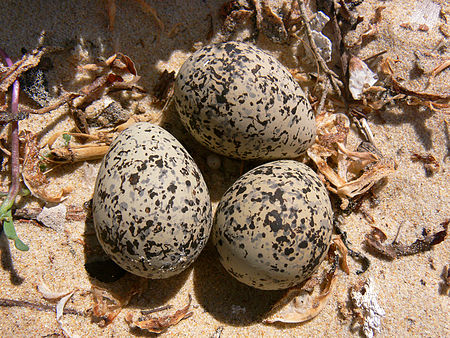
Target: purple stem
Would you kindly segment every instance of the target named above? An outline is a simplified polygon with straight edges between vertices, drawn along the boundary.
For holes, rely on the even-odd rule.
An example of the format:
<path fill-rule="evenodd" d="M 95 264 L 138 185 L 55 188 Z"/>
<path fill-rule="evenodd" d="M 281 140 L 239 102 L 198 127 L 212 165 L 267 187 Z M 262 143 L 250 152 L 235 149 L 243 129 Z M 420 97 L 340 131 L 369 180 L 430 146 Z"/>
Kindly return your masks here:
<path fill-rule="evenodd" d="M 11 149 L 11 183 L 8 195 L 4 201 L 4 205 L 9 206 L 8 210 L 12 206 L 17 195 L 19 191 L 20 185 L 19 177 L 20 173 L 19 156 L 19 139 L 18 135 L 19 131 L 19 126 L 17 117 L 18 115 L 19 89 L 20 87 L 18 79 L 14 81 L 12 90 L 11 107 Z M 0 56 L 5 60 L 8 67 L 13 66 L 13 63 L 9 56 L 0 48 Z"/>

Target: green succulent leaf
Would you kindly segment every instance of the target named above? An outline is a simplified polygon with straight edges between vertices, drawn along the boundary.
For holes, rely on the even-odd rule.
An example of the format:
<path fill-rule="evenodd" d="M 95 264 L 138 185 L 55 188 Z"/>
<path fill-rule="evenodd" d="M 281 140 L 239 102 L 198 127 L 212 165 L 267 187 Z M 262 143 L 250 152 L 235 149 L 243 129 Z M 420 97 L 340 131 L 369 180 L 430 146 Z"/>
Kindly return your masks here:
<path fill-rule="evenodd" d="M 11 209 L 9 209 L 3 216 L 2 214 L 3 222 L 3 229 L 8 239 L 14 240 L 15 246 L 18 250 L 23 251 L 28 251 L 29 247 L 19 239 L 15 230 L 15 229 L 12 217 Z"/>

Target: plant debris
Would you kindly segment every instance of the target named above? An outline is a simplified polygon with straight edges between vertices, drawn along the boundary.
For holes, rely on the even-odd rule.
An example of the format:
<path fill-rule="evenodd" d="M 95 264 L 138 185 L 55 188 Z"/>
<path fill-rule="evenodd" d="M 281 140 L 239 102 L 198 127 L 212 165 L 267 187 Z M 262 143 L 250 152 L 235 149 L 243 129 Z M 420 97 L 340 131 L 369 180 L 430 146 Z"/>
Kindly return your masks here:
<path fill-rule="evenodd" d="M 316 116 L 317 128 L 317 142 L 307 150 L 307 154 L 315 163 L 319 171 L 328 181 L 326 185 L 327 189 L 341 197 L 343 201 L 342 208 L 345 210 L 349 203 L 347 198 L 352 198 L 365 193 L 378 182 L 382 179 L 392 174 L 397 166 L 392 159 L 382 157 L 373 150 L 369 151 L 360 147 L 360 151 L 351 151 L 345 146 L 350 124 L 348 117 L 342 114 L 332 114 L 325 112 Z M 336 172 L 329 163 L 338 163 Z"/>
<path fill-rule="evenodd" d="M 415 254 L 431 250 L 434 246 L 444 241 L 447 234 L 448 226 L 448 221 L 441 223 L 444 229 L 444 230 L 431 234 L 425 233 L 424 238 L 418 239 L 413 243 L 408 246 L 394 240 L 392 243 L 385 244 L 387 237 L 380 228 L 373 227 L 371 233 L 366 235 L 366 242 L 367 246 L 388 259 L 392 260 L 402 256 L 414 255 Z"/>
<path fill-rule="evenodd" d="M 367 271 L 370 266 L 370 261 L 367 257 L 362 254 L 351 249 L 347 240 L 347 234 L 339 228 L 338 224 L 339 222 L 338 218 L 335 218 L 334 224 L 334 228 L 337 235 L 339 235 L 340 239 L 346 248 L 347 250 L 348 255 L 353 258 L 356 259 L 360 260 L 362 264 L 362 269 L 355 272 L 358 276 L 366 271 Z"/>
<path fill-rule="evenodd" d="M 362 329 L 366 337 L 372 338 L 375 332 L 381 332 L 381 318 L 385 315 L 385 311 L 378 305 L 377 296 L 373 279 L 369 278 L 360 286 L 353 287 L 350 293 L 354 305 L 359 311 L 360 309 L 359 317 L 363 324 Z"/>
<path fill-rule="evenodd" d="M 26 208 L 15 209 L 13 215 L 14 218 L 16 219 L 37 220 L 38 216 L 42 213 L 44 208 L 34 207 L 24 207 Z M 70 205 L 65 207 L 66 211 L 65 212 L 65 220 L 72 221 L 82 221 L 86 219 L 86 210 L 81 207 Z"/>
<path fill-rule="evenodd" d="M 17 79 L 24 73 L 30 69 L 36 67 L 39 63 L 44 54 L 53 51 L 58 50 L 50 47 L 43 47 L 32 51 L 32 52 L 24 54 L 22 58 L 9 67 L 5 68 L 0 74 L 0 93 L 5 93 L 8 89 L 14 82 Z"/>
<path fill-rule="evenodd" d="M 64 313 L 64 308 L 68 300 L 73 296 L 74 292 L 73 290 L 72 292 L 65 296 L 61 298 L 56 307 L 56 318 L 59 325 L 61 329 L 66 336 L 71 337 L 73 336 L 67 329 L 63 323 L 62 321 L 62 317 Z"/>
<path fill-rule="evenodd" d="M 56 300 L 60 299 L 65 296 L 66 296 L 70 293 L 74 294 L 73 293 L 73 291 L 62 291 L 56 292 L 51 290 L 47 284 L 43 281 L 41 279 L 41 283 L 37 286 L 37 290 L 41 293 L 44 298 L 48 300 Z"/>
<path fill-rule="evenodd" d="M 168 328 L 177 324 L 182 320 L 188 318 L 193 315 L 193 312 L 189 310 L 192 298 L 189 294 L 189 299 L 187 305 L 173 314 L 160 317 L 140 318 L 136 320 L 133 320 L 133 316 L 131 312 L 126 315 L 125 319 L 128 324 L 133 327 L 137 327 L 141 329 L 149 332 L 158 334 L 163 332 L 167 330 Z"/>
<path fill-rule="evenodd" d="M 169 96 L 170 98 L 173 91 L 173 84 L 175 80 L 175 72 L 173 71 L 169 72 L 165 69 L 160 75 L 158 80 L 153 89 L 154 102 L 157 103 L 165 102 Z"/>
<path fill-rule="evenodd" d="M 49 182 L 46 176 L 41 172 L 39 164 L 40 164 L 39 150 L 37 142 L 37 135 L 27 132 L 24 137 L 26 142 L 25 149 L 25 158 L 23 163 L 22 174 L 23 180 L 25 184 L 30 191 L 32 195 L 46 202 L 58 203 L 62 201 L 64 198 L 72 189 L 68 187 L 61 189 L 56 193 L 53 194 L 48 191 Z"/>
<path fill-rule="evenodd" d="M 131 296 L 124 300 L 120 300 L 112 295 L 107 291 L 94 286 L 92 286 L 91 290 L 93 297 L 94 305 L 92 309 L 92 314 L 95 320 L 100 327 L 104 327 L 110 324 L 120 313 L 124 306 L 126 306 L 131 298 Z"/>
<path fill-rule="evenodd" d="M 317 278 L 317 273 L 301 285 L 289 289 L 285 295 L 274 305 L 269 313 L 269 317 L 262 321 L 267 324 L 280 323 L 285 323 L 298 324 L 309 320 L 317 316 L 326 305 L 329 298 L 332 294 L 336 280 L 337 261 L 338 257 L 335 253 L 337 247 L 333 247 L 328 251 L 332 258 L 334 255 L 334 262 L 328 271 L 323 271 L 321 278 Z M 320 289 L 319 294 L 313 294 L 314 287 L 320 285 Z M 343 249 L 339 246 L 339 250 Z M 345 253 L 342 254 L 345 258 Z"/>
<path fill-rule="evenodd" d="M 419 161 L 423 163 L 426 171 L 427 175 L 432 175 L 439 171 L 440 167 L 439 163 L 436 159 L 432 154 L 428 154 L 420 155 L 422 154 L 413 153 L 411 156 L 411 160 L 415 161 Z"/>

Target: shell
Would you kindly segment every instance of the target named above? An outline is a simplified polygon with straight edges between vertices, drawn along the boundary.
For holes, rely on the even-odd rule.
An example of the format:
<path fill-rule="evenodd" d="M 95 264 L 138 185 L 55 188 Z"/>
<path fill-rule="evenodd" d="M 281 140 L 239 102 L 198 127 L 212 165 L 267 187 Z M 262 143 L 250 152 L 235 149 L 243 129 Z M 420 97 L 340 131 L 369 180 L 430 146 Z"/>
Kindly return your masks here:
<path fill-rule="evenodd" d="M 112 144 L 100 167 L 93 198 L 93 213 L 95 229 L 100 243 L 107 254 L 120 266 L 131 273 L 149 278 L 166 278 L 182 272 L 197 258 L 208 239 L 212 224 L 212 216 L 210 199 L 207 187 L 199 169 L 182 145 L 169 133 L 160 127 L 147 123 L 137 123 L 121 133 Z"/>
<path fill-rule="evenodd" d="M 182 66 L 176 78 L 174 90 L 174 100 L 181 120 L 190 133 L 201 143 L 213 151 L 226 156 L 241 159 L 270 159 L 295 158 L 306 150 L 315 141 L 316 129 L 313 111 L 303 91 L 286 68 L 276 59 L 255 46 L 238 42 L 227 42 L 207 46 L 194 53 Z"/>
<path fill-rule="evenodd" d="M 222 264 L 228 272 L 241 282 L 259 289 L 276 290 L 292 287 L 307 279 L 317 268 L 326 255 L 331 240 L 332 230 L 332 209 L 326 189 L 312 169 L 302 163 L 291 160 L 282 160 L 264 164 L 255 168 L 242 176 L 226 191 L 217 208 L 212 233 L 212 240 L 216 247 Z"/>

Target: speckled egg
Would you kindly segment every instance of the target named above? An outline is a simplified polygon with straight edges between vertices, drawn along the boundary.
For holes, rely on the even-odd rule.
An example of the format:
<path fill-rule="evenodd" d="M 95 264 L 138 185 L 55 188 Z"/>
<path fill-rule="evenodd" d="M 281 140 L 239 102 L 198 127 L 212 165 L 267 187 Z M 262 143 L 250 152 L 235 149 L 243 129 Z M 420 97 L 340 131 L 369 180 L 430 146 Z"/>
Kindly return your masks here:
<path fill-rule="evenodd" d="M 161 127 L 147 123 L 137 123 L 121 133 L 112 144 L 100 167 L 93 197 L 93 217 L 98 240 L 107 254 L 124 269 L 136 275 L 154 279 L 170 277 L 183 271 L 197 258 L 208 239 L 212 224 L 212 214 L 209 193 L 201 172 L 191 157 L 181 144 L 168 132 Z"/>
<path fill-rule="evenodd" d="M 201 143 L 215 152 L 227 156 L 240 159 L 272 159 L 295 158 L 307 149 L 314 141 L 316 133 L 314 114 L 304 92 L 286 68 L 275 58 L 255 46 L 238 42 L 228 42 L 206 46 L 199 50 L 186 60 L 179 71 L 175 82 L 174 93 L 174 100 L 181 120 L 190 133 Z"/>
<path fill-rule="evenodd" d="M 217 249 L 221 263 L 227 271 L 241 282 L 256 288 L 266 290 L 276 290 L 288 288 L 297 285 L 309 277 L 314 272 L 325 257 L 330 244 L 332 232 L 332 209 L 326 189 L 314 171 L 302 163 L 291 160 L 281 160 L 262 165 L 244 174 L 226 191 L 217 208 L 212 233 L 212 239 Z"/>

